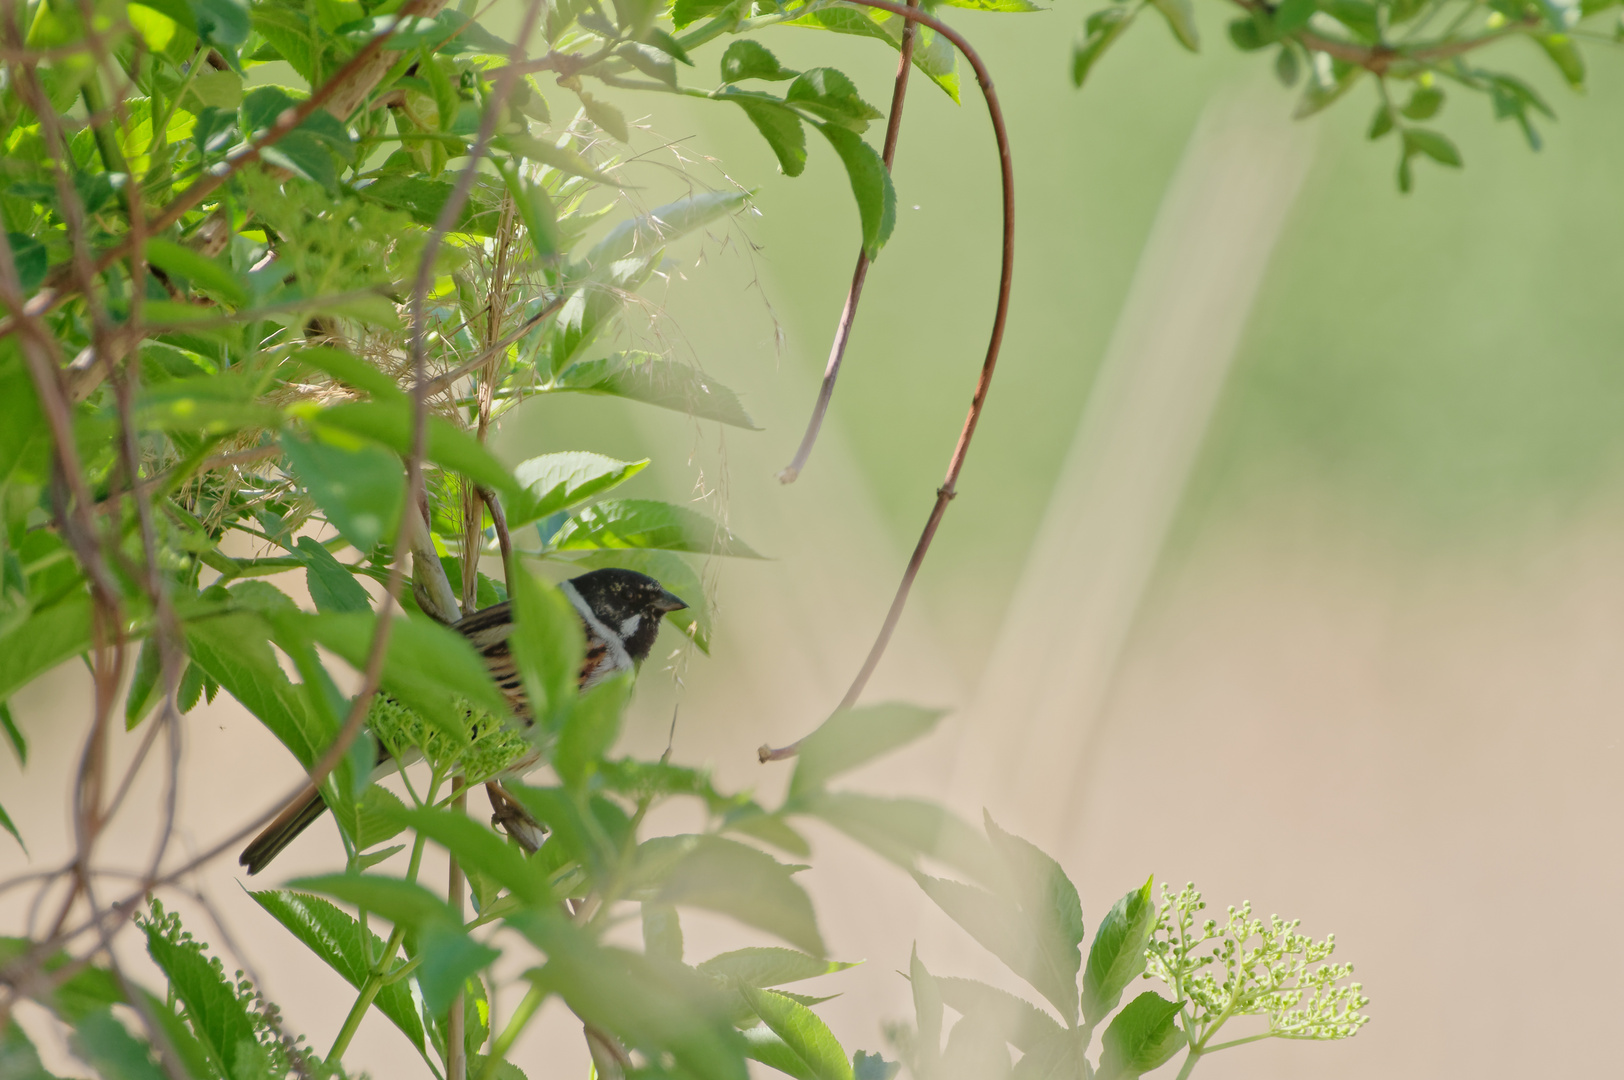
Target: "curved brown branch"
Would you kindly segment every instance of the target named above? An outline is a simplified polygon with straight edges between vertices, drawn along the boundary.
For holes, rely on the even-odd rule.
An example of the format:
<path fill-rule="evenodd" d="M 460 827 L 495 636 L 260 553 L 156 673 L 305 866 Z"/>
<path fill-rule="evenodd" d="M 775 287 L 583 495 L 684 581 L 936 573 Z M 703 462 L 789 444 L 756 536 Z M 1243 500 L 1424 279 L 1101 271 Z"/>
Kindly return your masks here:
<path fill-rule="evenodd" d="M 1014 226 L 1014 174 L 1006 124 L 990 74 L 981 58 L 958 31 L 913 8 L 883 0 L 845 0 L 853 4 L 888 11 L 920 23 L 943 35 L 960 51 L 973 68 L 988 109 L 999 153 L 1003 216 L 1001 269 L 995 314 L 986 353 L 972 397 L 970 407 L 936 499 L 878 635 L 862 667 L 841 702 L 840 708 L 849 708 L 857 701 L 886 649 L 950 500 L 956 495 L 956 483 L 984 407 L 1004 337 L 1012 284 L 1015 237 Z M 761 747 L 758 754 L 762 762 L 795 756 L 798 743 L 782 748 Z"/>
<path fill-rule="evenodd" d="M 866 249 L 860 247 L 853 276 L 838 324 L 817 399 L 805 433 L 791 463 L 778 473 L 779 482 L 786 484 L 794 482 L 805 465 L 819 435 L 838 377 L 870 263 Z M 900 45 L 900 55 L 882 153 L 882 161 L 888 173 L 892 168 L 912 63 L 916 29 L 913 21 L 906 21 Z M 918 0 L 906 0 L 910 9 L 918 8 Z"/>

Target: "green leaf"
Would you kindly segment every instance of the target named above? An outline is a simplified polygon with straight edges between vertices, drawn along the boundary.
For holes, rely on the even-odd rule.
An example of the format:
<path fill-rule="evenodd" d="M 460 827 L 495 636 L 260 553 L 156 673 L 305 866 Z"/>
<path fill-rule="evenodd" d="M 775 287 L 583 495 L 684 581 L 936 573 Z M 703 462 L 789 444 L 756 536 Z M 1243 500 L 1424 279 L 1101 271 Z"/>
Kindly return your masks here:
<path fill-rule="evenodd" d="M 1318 9 L 1318 0 L 1285 0 L 1275 9 L 1274 18 L 1275 30 L 1282 36 L 1288 35 L 1306 27 L 1310 19 Z"/>
<path fill-rule="evenodd" d="M 1322 65 L 1317 58 L 1325 54 L 1315 54 L 1316 62 L 1309 65 L 1310 78 L 1306 82 L 1305 89 L 1293 114 L 1293 118 L 1302 119 L 1315 114 L 1324 109 L 1344 95 L 1355 85 L 1366 72 L 1365 67 L 1334 60 L 1328 65 Z"/>
<path fill-rule="evenodd" d="M 231 270 L 215 261 L 171 241 L 158 237 L 147 238 L 144 250 L 147 261 L 170 275 L 184 278 L 197 287 L 213 292 L 234 306 L 240 307 L 248 303 L 249 297 L 248 291 Z"/>
<path fill-rule="evenodd" d="M 1578 90 L 1584 87 L 1586 75 L 1585 63 L 1576 43 L 1569 35 L 1559 33 L 1539 36 L 1535 36 L 1534 40 L 1556 66 L 1570 87 Z"/>
<path fill-rule="evenodd" d="M 493 145 L 508 153 L 550 166 L 568 175 L 584 178 L 611 187 L 618 187 L 619 183 L 614 177 L 601 171 L 567 145 L 567 137 L 563 144 L 545 141 L 525 134 L 511 133 L 493 139 Z M 447 195 L 451 185 L 445 184 Z M 445 201 L 442 194 L 439 202 Z"/>
<path fill-rule="evenodd" d="M 500 958 L 500 952 L 469 937 L 460 926 L 436 921 L 423 925 L 418 944 L 418 956 L 422 959 L 415 975 L 423 996 L 425 1011 L 436 1016 L 445 1013 L 452 1000 L 468 978 Z"/>
<path fill-rule="evenodd" d="M 314 367 L 340 382 L 368 393 L 376 400 L 405 400 L 407 396 L 394 379 L 385 372 L 348 352 L 329 346 L 316 345 L 302 347 L 290 357 L 294 362 Z"/>
<path fill-rule="evenodd" d="M 148 954 L 168 978 L 172 992 L 183 1004 L 192 1029 L 212 1060 L 220 1065 L 228 1076 L 236 1075 L 242 1065 L 243 1043 L 254 1045 L 256 1031 L 254 1022 L 222 970 L 203 954 L 201 947 L 190 947 L 170 941 L 156 924 L 145 923 Z"/>
<path fill-rule="evenodd" d="M 808 1008 L 781 994 L 740 983 L 738 987 L 752 1009 L 762 1020 L 806 1065 L 811 1075 L 818 1080 L 853 1080 L 853 1072 L 842 1047 L 824 1022 Z"/>
<path fill-rule="evenodd" d="M 152 636 L 142 643 L 129 688 L 126 693 L 126 730 L 133 730 L 150 712 L 160 699 L 157 685 L 161 672 L 160 656 L 157 640 Z"/>
<path fill-rule="evenodd" d="M 726 998 L 700 975 L 675 964 L 594 943 L 558 913 L 530 911 L 508 920 L 547 955 L 546 966 L 528 975 L 536 986 L 558 993 L 579 1017 L 620 1037 L 625 1044 L 657 1061 L 668 1052 L 682 1071 L 711 1080 L 747 1080 L 743 1039 L 731 1026 Z"/>
<path fill-rule="evenodd" d="M 529 183 L 511 161 L 497 161 L 497 166 L 510 195 L 523 220 L 533 248 L 539 258 L 548 259 L 560 256 L 567 245 L 557 223 L 556 209 L 548 192 L 542 185 Z"/>
<path fill-rule="evenodd" d="M 1276 56 L 1275 71 L 1277 78 L 1283 86 L 1289 88 L 1295 85 L 1300 75 L 1300 64 L 1297 52 L 1290 43 L 1282 43 Z"/>
<path fill-rule="evenodd" d="M 854 1080 L 894 1080 L 901 1068 L 901 1062 L 889 1062 L 877 1053 L 871 1054 L 859 1049 L 853 1056 L 853 1072 Z"/>
<path fill-rule="evenodd" d="M 939 1063 L 944 1016 L 944 1004 L 939 983 L 919 959 L 916 942 L 911 951 L 909 975 L 911 994 L 915 1008 L 917 1037 L 916 1048 L 921 1076 L 933 1076 Z"/>
<path fill-rule="evenodd" d="M 1448 138 L 1439 133 L 1424 129 L 1406 128 L 1402 134 L 1406 154 L 1420 153 L 1446 166 L 1460 168 L 1463 163 L 1458 150 Z"/>
<path fill-rule="evenodd" d="M 1131 25 L 1136 9 L 1130 5 L 1118 4 L 1093 13 L 1085 20 L 1083 37 L 1074 45 L 1071 73 L 1074 86 L 1081 87 L 1099 59 L 1115 40 Z"/>
<path fill-rule="evenodd" d="M 1152 991 L 1146 991 L 1135 998 L 1116 1016 L 1103 1035 L 1099 1071 L 1095 1074 L 1101 1080 L 1132 1080 L 1163 1065 L 1186 1044 L 1186 1035 L 1176 1024 L 1182 1002 L 1167 1001 Z"/>
<path fill-rule="evenodd" d="M 1392 131 L 1395 125 L 1393 110 L 1386 103 L 1378 105 L 1367 132 L 1367 140 L 1376 141 Z"/>
<path fill-rule="evenodd" d="M 48 269 L 48 252 L 44 245 L 37 240 L 23 233 L 8 232 L 6 236 L 10 246 L 23 293 L 32 294 L 45 279 Z"/>
<path fill-rule="evenodd" d="M 443 899 L 419 885 L 402 879 L 370 874 L 335 874 L 301 878 L 289 883 L 290 889 L 333 897 L 383 917 L 398 926 L 417 931 L 432 925 L 449 926 L 460 930 L 461 922 L 454 911 Z"/>
<path fill-rule="evenodd" d="M 751 430 L 759 430 L 733 392 L 694 366 L 641 351 L 629 351 L 594 360 L 576 362 L 561 372 L 548 389 L 610 394 Z M 529 487 L 531 481 L 520 475 L 520 481 Z"/>
<path fill-rule="evenodd" d="M 596 771 L 598 766 L 619 735 L 622 715 L 630 693 L 632 677 L 628 674 L 615 677 L 585 692 L 570 714 L 561 732 L 553 757 L 553 768 L 567 788 L 581 788 Z"/>
<path fill-rule="evenodd" d="M 1409 101 L 1402 110 L 1404 116 L 1413 120 L 1427 120 L 1436 115 L 1443 105 L 1445 96 L 1442 90 L 1430 87 L 1416 87 Z"/>
<path fill-rule="evenodd" d="M 9 1022 L 0 1031 L 0 1075 L 9 1080 L 60 1080 L 44 1069 L 36 1050 L 19 1023 Z"/>
<path fill-rule="evenodd" d="M 645 955 L 677 963 L 682 961 L 684 946 L 683 936 L 678 913 L 674 906 L 644 901 L 640 906 L 642 933 Z"/>
<path fill-rule="evenodd" d="M 614 263 L 635 255 L 646 257 L 665 245 L 720 218 L 733 214 L 745 206 L 748 196 L 741 192 L 702 192 L 657 208 L 649 213 L 621 222 L 587 253 L 585 262 L 595 270 L 602 271 Z"/>
<path fill-rule="evenodd" d="M 720 63 L 721 75 L 723 83 L 732 83 L 747 79 L 760 79 L 770 81 L 780 81 L 795 78 L 800 72 L 784 68 L 773 53 L 765 47 L 748 38 L 740 38 L 731 43 L 724 53 Z"/>
<path fill-rule="evenodd" d="M 837 69 L 822 67 L 809 70 L 797 76 L 785 92 L 785 103 L 809 112 L 832 124 L 860 133 L 866 130 L 870 120 L 882 118 L 884 114 L 862 99 L 851 80 Z"/>
<path fill-rule="evenodd" d="M 873 38 L 886 43 L 895 49 L 900 50 L 905 20 L 900 16 L 872 9 L 864 10 L 847 7 L 831 7 L 813 10 L 785 24 Z M 943 90 L 956 104 L 960 102 L 956 52 L 950 42 L 929 28 L 919 27 L 916 32 L 913 65 Z"/>
<path fill-rule="evenodd" d="M 720 97 L 740 106 L 774 152 L 784 176 L 797 177 L 804 171 L 806 160 L 806 140 L 801 118 L 795 111 L 779 103 L 768 95 L 756 95 L 737 92 L 730 89 Z"/>
<path fill-rule="evenodd" d="M 992 885 L 1005 871 L 983 835 L 950 811 L 934 803 L 902 798 L 887 798 L 844 792 L 824 792 L 800 798 L 792 811 L 816 816 L 906 870 L 917 869 L 920 857 L 935 858 L 981 882 Z"/>
<path fill-rule="evenodd" d="M 391 625 L 382 680 L 383 688 L 460 744 L 468 737 L 456 704 L 459 697 L 498 716 L 507 714 L 506 700 L 492 681 L 486 666 L 465 636 L 425 618 L 397 618 Z M 365 669 L 377 620 L 369 613 L 290 614 L 279 619 L 280 624 L 336 653 L 359 671 Z"/>
<path fill-rule="evenodd" d="M 4 701 L 35 678 L 61 663 L 89 649 L 91 644 L 91 607 L 88 597 L 75 593 L 57 604 L 37 611 L 25 622 L 0 639 L 0 701 Z"/>
<path fill-rule="evenodd" d="M 443 810 L 422 809 L 408 810 L 403 808 L 390 814 L 396 822 L 416 830 L 447 849 L 466 869 L 484 874 L 501 884 L 516 898 L 527 904 L 548 904 L 555 902 L 545 872 L 524 857 L 522 853 L 493 832 L 464 814 Z"/>
<path fill-rule="evenodd" d="M 337 733 L 336 727 L 324 722 L 308 708 L 304 694 L 288 680 L 270 647 L 272 627 L 256 614 L 235 613 L 186 624 L 185 631 L 188 651 L 196 664 L 251 712 L 288 748 L 303 767 L 310 768 Z"/>
<path fill-rule="evenodd" d="M 1199 51 L 1199 37 L 1192 0 L 1151 0 L 1152 4 L 1162 14 L 1174 36 L 1184 47 L 1193 52 Z"/>
<path fill-rule="evenodd" d="M 979 981 L 953 977 L 935 977 L 935 982 L 943 1003 L 965 1016 L 976 1016 L 984 1021 L 1006 1041 L 1024 1053 L 1035 1053 L 1053 1041 L 1066 1037 L 1066 1030 L 1046 1013 L 1019 997 Z"/>
<path fill-rule="evenodd" d="M 235 50 L 231 47 L 242 45 L 247 39 L 250 28 L 248 5 L 244 0 L 186 0 L 199 38 L 206 42 L 226 47 L 226 55 L 234 55 Z"/>
<path fill-rule="evenodd" d="M 889 174 L 879 154 L 856 134 L 847 128 L 828 123 L 819 125 L 819 129 L 831 143 L 845 166 L 859 211 L 864 251 L 872 261 L 890 237 L 895 225 L 896 194 Z"/>
<path fill-rule="evenodd" d="M 1065 988 L 1063 1001 L 1055 1001 L 1069 1025 L 1075 1023 L 1077 1014 L 1076 984 L 1081 962 L 1080 943 L 1086 937 L 1077 890 L 1056 861 L 1028 841 L 1004 831 L 984 811 L 984 823 L 989 840 L 1008 870 L 1002 881 L 1002 892 L 1020 907 L 1039 950 L 1039 959 L 1049 970 L 1048 985 Z"/>
<path fill-rule="evenodd" d="M 1116 902 L 1098 928 L 1089 953 L 1083 976 L 1082 1011 L 1089 1024 L 1098 1025 L 1118 1004 L 1124 990 L 1146 968 L 1145 950 L 1156 922 L 1156 907 L 1151 895 L 1152 878 L 1148 878 L 1143 886 L 1128 893 Z"/>
<path fill-rule="evenodd" d="M 663 49 L 649 44 L 626 42 L 616 48 L 615 55 L 625 60 L 637 69 L 655 80 L 675 89 L 677 85 L 677 76 L 675 60 Z"/>
<path fill-rule="evenodd" d="M 397 835 L 404 829 L 395 815 L 405 807 L 400 799 L 387 789 L 369 782 L 355 802 L 353 828 L 348 830 L 358 851 L 365 851 Z M 376 744 L 368 738 L 357 738 L 355 745 L 363 746 L 368 764 L 358 772 L 362 781 L 368 781 L 378 758 Z"/>
<path fill-rule="evenodd" d="M 853 963 L 834 961 L 779 947 L 750 947 L 723 953 L 697 965 L 698 971 L 731 984 L 736 983 L 751 987 L 771 987 L 833 973 L 857 966 Z"/>
<path fill-rule="evenodd" d="M 776 935 L 808 953 L 822 956 L 827 951 L 817 927 L 810 898 L 792 876 L 799 867 L 782 864 L 758 849 L 714 835 L 691 835 L 650 839 L 639 847 L 639 865 L 666 868 L 658 884 L 658 902 L 699 907 L 727 914 L 744 923 Z"/>
<path fill-rule="evenodd" d="M 1045 943 L 1035 934 L 1031 922 L 1008 900 L 976 887 L 915 872 L 913 876 L 927 895 L 951 918 L 1054 1005 L 1068 1021 L 1076 1017 L 1077 993 L 1075 981 L 1066 981 L 1062 976 L 1057 958 L 1046 955 Z"/>
<path fill-rule="evenodd" d="M 693 62 L 684 48 L 673 36 L 666 31 L 658 27 L 652 27 L 644 33 L 643 41 L 667 54 L 677 61 L 689 66 L 693 66 Z"/>
<path fill-rule="evenodd" d="M 26 738 L 17 726 L 10 710 L 8 702 L 0 701 L 0 730 L 5 734 L 20 765 L 27 765 L 28 745 Z"/>
<path fill-rule="evenodd" d="M 369 957 L 382 958 L 385 943 L 376 934 L 370 934 L 370 952 L 365 944 L 359 921 L 325 900 L 284 890 L 267 890 L 248 894 L 315 954 L 355 988 L 360 989 L 369 975 Z M 406 983 L 394 982 L 382 986 L 373 1003 L 420 1051 L 425 1047 L 424 1030 Z"/>
<path fill-rule="evenodd" d="M 326 547 L 310 536 L 300 536 L 293 552 L 305 562 L 307 588 L 318 611 L 325 613 L 369 612 L 371 608 L 369 596 L 348 569 L 336 559 Z"/>
<path fill-rule="evenodd" d="M 792 801 L 801 796 L 822 789 L 830 779 L 924 736 L 933 729 L 946 711 L 896 703 L 839 710 L 802 740 L 788 798 Z"/>
<path fill-rule="evenodd" d="M 759 1024 L 742 1032 L 747 1046 L 745 1053 L 751 1059 L 798 1080 L 819 1080 L 818 1076 L 806 1062 L 781 1038 L 765 1024 Z"/>
<path fill-rule="evenodd" d="M 426 456 L 442 468 L 460 473 L 474 481 L 510 495 L 518 494 L 519 487 L 511 474 L 491 452 L 471 435 L 438 416 L 428 416 L 426 426 Z M 320 427 L 336 428 L 373 439 L 403 456 L 411 451 L 413 426 L 412 407 L 408 399 L 390 401 L 352 402 L 327 408 L 311 417 Z"/>
<path fill-rule="evenodd" d="M 133 1037 L 113 1015 L 110 1009 L 101 1009 L 92 1013 L 79 1022 L 70 1041 L 76 1054 L 94 1067 L 98 1074 L 106 1080 L 167 1080 L 163 1072 L 150 1061 L 151 1049 L 146 1043 Z"/>
<path fill-rule="evenodd" d="M 952 1075 L 974 1077 L 978 1080 L 1007 1080 L 1012 1074 L 1009 1052 L 1001 1035 L 987 1018 L 973 1014 L 962 1017 L 953 1027 L 944 1054 L 944 1070 Z"/>
<path fill-rule="evenodd" d="M 515 467 L 514 473 L 524 492 L 508 509 L 508 526 L 512 529 L 572 508 L 616 487 L 644 469 L 650 461 L 626 462 L 585 451 L 567 451 L 530 458 Z"/>
<path fill-rule="evenodd" d="M 581 91 L 577 93 L 582 103 L 585 114 L 594 124 L 610 136 L 623 143 L 629 141 L 630 135 L 627 123 L 622 113 L 611 104 L 597 99 L 585 91 Z"/>
<path fill-rule="evenodd" d="M 582 510 L 564 526 L 556 542 L 558 550 L 589 550 L 605 548 L 640 548 L 753 558 L 763 558 L 718 522 L 687 508 L 653 500 L 627 499 L 606 501 Z"/>
<path fill-rule="evenodd" d="M 1280 35 L 1268 17 L 1267 12 L 1257 12 L 1232 20 L 1227 27 L 1229 37 L 1236 48 L 1244 52 L 1249 52 L 1261 50 L 1278 40 Z"/>
<path fill-rule="evenodd" d="M 4 828 L 16 841 L 26 854 L 27 848 L 18 830 L 2 806 L 0 806 L 0 828 Z"/>
<path fill-rule="evenodd" d="M 522 678 L 531 710 L 543 731 L 559 731 L 577 701 L 579 672 L 584 655 L 584 629 L 579 614 L 556 588 L 544 586 L 528 573 L 519 573 L 509 582 L 517 622 L 508 642 Z"/>
<path fill-rule="evenodd" d="M 943 0 L 944 5 L 971 10 L 1006 13 L 1029 13 L 1048 10 L 1029 0 Z"/>
<path fill-rule="evenodd" d="M 404 495 L 404 473 L 397 455 L 369 440 L 342 433 L 318 430 L 312 439 L 302 439 L 285 430 L 279 439 L 295 476 L 327 518 L 358 551 L 367 553 L 392 534 L 400 521 Z"/>

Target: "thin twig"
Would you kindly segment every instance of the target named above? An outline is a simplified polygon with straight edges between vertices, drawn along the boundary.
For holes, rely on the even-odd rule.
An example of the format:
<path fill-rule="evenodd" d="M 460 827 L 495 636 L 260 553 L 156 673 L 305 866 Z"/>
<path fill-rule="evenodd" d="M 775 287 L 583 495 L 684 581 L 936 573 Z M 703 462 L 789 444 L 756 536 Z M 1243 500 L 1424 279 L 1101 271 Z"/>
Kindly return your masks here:
<path fill-rule="evenodd" d="M 921 11 L 884 0 L 847 0 L 854 4 L 888 11 L 927 26 L 948 39 L 962 53 L 973 68 L 989 112 L 1000 159 L 1003 219 L 1001 271 L 995 314 L 985 358 L 978 377 L 968 413 L 935 502 L 878 635 L 862 667 L 839 706 L 847 709 L 856 703 L 890 641 L 915 580 L 948 505 L 956 493 L 956 483 L 985 404 L 1005 332 L 1012 282 L 1015 238 L 1014 225 L 1014 174 L 1006 124 L 988 71 L 979 55 L 957 31 Z M 757 753 L 762 762 L 793 757 L 798 750 L 798 742 L 782 748 L 761 747 Z"/>
<path fill-rule="evenodd" d="M 821 386 L 805 433 L 791 463 L 777 474 L 778 481 L 785 484 L 794 482 L 804 467 L 817 440 L 835 387 L 864 286 L 870 261 L 866 248 L 860 246 L 852 279 L 834 337 Z M 916 29 L 915 22 L 905 21 L 891 106 L 883 146 L 882 161 L 888 173 L 892 168 L 912 63 Z M 919 0 L 907 0 L 907 8 L 916 9 Z"/>

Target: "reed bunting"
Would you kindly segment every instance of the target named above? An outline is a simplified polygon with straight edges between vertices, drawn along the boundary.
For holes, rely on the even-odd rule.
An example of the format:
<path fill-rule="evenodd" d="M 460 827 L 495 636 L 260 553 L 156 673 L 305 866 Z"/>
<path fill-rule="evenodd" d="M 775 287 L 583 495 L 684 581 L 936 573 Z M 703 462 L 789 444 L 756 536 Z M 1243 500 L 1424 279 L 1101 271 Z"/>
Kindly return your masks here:
<path fill-rule="evenodd" d="M 578 678 L 578 688 L 584 691 L 622 672 L 635 671 L 651 652 L 664 614 L 688 607 L 652 577 L 624 569 L 607 568 L 589 572 L 561 583 L 559 588 L 581 617 L 586 635 L 586 652 Z M 480 653 L 515 717 L 526 727 L 534 721 L 508 641 L 515 626 L 510 602 L 505 601 L 471 613 L 453 625 Z M 238 861 L 255 875 L 327 809 L 320 793 L 312 786 L 294 800 L 243 851 Z M 532 751 L 508 768 L 507 775 L 518 776 L 536 766 L 538 755 Z M 379 747 L 379 775 L 392 766 L 387 751 Z M 492 790 L 493 801 L 501 797 L 498 790 Z"/>

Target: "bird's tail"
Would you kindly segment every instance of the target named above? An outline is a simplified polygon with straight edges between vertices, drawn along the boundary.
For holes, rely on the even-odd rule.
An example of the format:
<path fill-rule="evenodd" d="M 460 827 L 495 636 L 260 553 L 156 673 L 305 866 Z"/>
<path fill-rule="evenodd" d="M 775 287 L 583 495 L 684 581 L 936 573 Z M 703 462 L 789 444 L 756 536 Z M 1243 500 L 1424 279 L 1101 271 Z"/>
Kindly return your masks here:
<path fill-rule="evenodd" d="M 249 875 L 257 874 L 300 834 L 326 811 L 327 807 L 319 792 L 314 787 L 308 788 L 275 818 L 242 852 L 239 859 L 240 864 L 246 867 Z"/>

